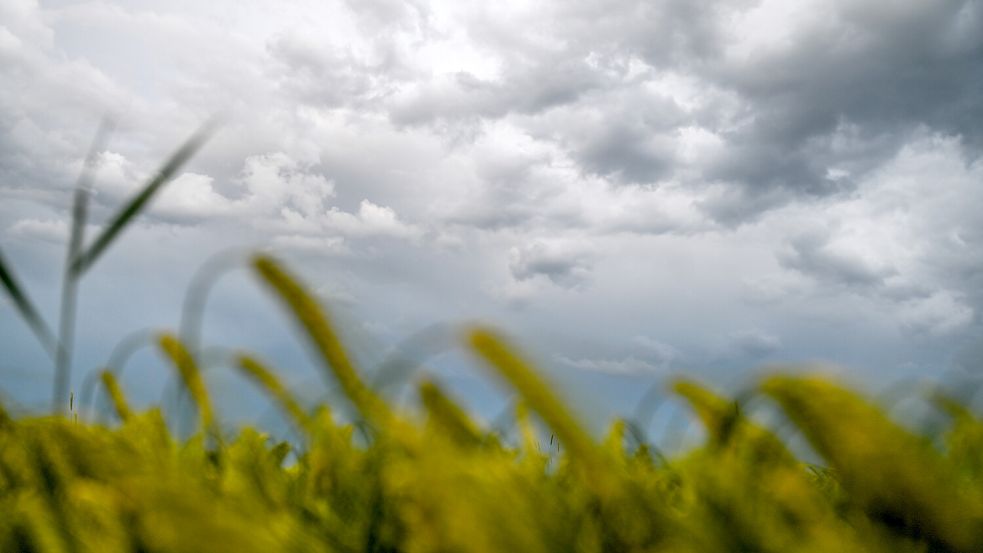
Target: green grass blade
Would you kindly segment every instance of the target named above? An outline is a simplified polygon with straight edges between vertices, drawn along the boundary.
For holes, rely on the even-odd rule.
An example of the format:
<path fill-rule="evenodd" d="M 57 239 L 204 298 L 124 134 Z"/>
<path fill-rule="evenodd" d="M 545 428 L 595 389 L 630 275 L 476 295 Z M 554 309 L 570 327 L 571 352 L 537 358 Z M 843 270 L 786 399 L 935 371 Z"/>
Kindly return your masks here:
<path fill-rule="evenodd" d="M 933 390 L 927 395 L 930 402 L 952 419 L 957 421 L 968 420 L 975 420 L 975 416 L 967 404 L 955 397 L 941 390 Z"/>
<path fill-rule="evenodd" d="M 87 220 L 88 204 L 91 188 L 93 171 L 98 154 L 103 150 L 114 125 L 112 119 L 106 118 L 102 122 L 94 138 L 75 187 L 72 209 L 70 232 L 63 275 L 58 339 L 61 346 L 56 357 L 52 396 L 52 410 L 59 413 L 64 406 L 71 373 L 71 357 L 74 346 L 74 333 L 76 314 L 78 275 L 73 269 L 84 242 L 84 231 Z"/>
<path fill-rule="evenodd" d="M 210 120 L 197 131 L 166 161 L 153 178 L 149 180 L 139 192 L 129 200 L 125 206 L 116 214 L 96 238 L 91 246 L 77 257 L 70 268 L 74 273 L 80 275 L 87 271 L 117 237 L 147 205 L 165 184 L 172 179 L 178 170 L 201 148 L 215 130 L 216 120 Z"/>
<path fill-rule="evenodd" d="M 671 390 L 676 394 L 684 398 L 694 411 L 708 433 L 711 440 L 716 443 L 724 442 L 728 439 L 732 429 L 738 418 L 737 406 L 734 402 L 720 396 L 694 381 L 682 377 L 671 381 Z"/>
<path fill-rule="evenodd" d="M 533 367 L 518 354 L 505 340 L 492 330 L 485 328 L 474 328 L 467 334 L 467 340 L 472 350 L 488 364 L 521 394 L 523 398 L 553 430 L 560 440 L 578 461 L 583 463 L 591 470 L 595 469 L 603 471 L 598 448 L 584 428 Z"/>
<path fill-rule="evenodd" d="M 697 415 L 707 432 L 713 447 L 746 446 L 757 456 L 759 462 L 765 461 L 792 464 L 797 461 L 784 445 L 772 432 L 750 420 L 742 414 L 738 403 L 718 395 L 714 392 L 696 382 L 683 378 L 677 378 L 671 382 L 671 388 L 674 393 L 684 398 Z"/>
<path fill-rule="evenodd" d="M 94 138 L 75 187 L 72 209 L 72 215 L 66 262 L 66 279 L 76 276 L 72 270 L 84 244 L 84 230 L 87 222 L 88 206 L 92 183 L 95 164 L 98 154 L 105 149 L 106 143 L 115 126 L 113 119 L 106 118 L 102 122 Z"/>
<path fill-rule="evenodd" d="M 518 433 L 519 443 L 519 451 L 532 463 L 546 462 L 546 456 L 541 450 L 539 441 L 534 424 L 529 413 L 529 407 L 527 403 L 522 401 L 515 402 L 514 414 L 515 424 Z"/>
<path fill-rule="evenodd" d="M 57 356 L 58 342 L 17 280 L 10 265 L 5 259 L 0 249 L 0 282 L 13 302 L 21 317 L 29 326 L 47 352 L 53 357 Z"/>
<path fill-rule="evenodd" d="M 125 423 L 130 419 L 132 413 L 124 394 L 116 378 L 110 370 L 103 370 L 100 374 L 100 378 L 113 404 L 114 409 L 119 419 Z"/>
<path fill-rule="evenodd" d="M 387 405 L 363 383 L 354 364 L 349 357 L 326 313 L 319 304 L 302 285 L 273 259 L 264 255 L 257 255 L 253 260 L 253 266 L 262 279 L 276 294 L 296 320 L 306 332 L 313 345 L 350 400 L 366 419 L 378 423 L 384 422 L 389 419 L 391 414 Z"/>
<path fill-rule="evenodd" d="M 419 385 L 419 392 L 422 403 L 427 412 L 430 423 L 443 432 L 454 442 L 463 447 L 472 447 L 480 445 L 483 441 L 482 433 L 466 412 L 435 383 L 429 380 L 422 380 Z"/>
<path fill-rule="evenodd" d="M 11 417 L 1 402 L 0 404 L 0 430 L 4 430 L 12 425 L 13 421 Z"/>
<path fill-rule="evenodd" d="M 273 371 L 268 368 L 256 359 L 248 355 L 243 354 L 238 356 L 236 364 L 240 370 L 267 392 L 293 420 L 296 425 L 302 430 L 307 431 L 311 429 L 310 417 L 306 414 L 294 397 L 282 384 Z"/>
<path fill-rule="evenodd" d="M 628 430 L 628 423 L 623 419 L 617 418 L 612 421 L 602 445 L 603 449 L 607 451 L 610 457 L 618 460 L 619 464 L 625 462 L 628 455 L 628 451 L 625 444 Z"/>
<path fill-rule="evenodd" d="M 187 390 L 197 406 L 202 426 L 217 438 L 218 434 L 214 414 L 211 403 L 201 372 L 194 359 L 184 346 L 174 335 L 164 333 L 158 339 L 158 344 L 177 369 Z"/>
<path fill-rule="evenodd" d="M 966 487 L 950 465 L 923 440 L 891 421 L 882 410 L 857 394 L 824 379 L 813 377 L 775 376 L 767 379 L 761 385 L 763 392 L 776 400 L 794 423 L 800 428 L 817 451 L 826 458 L 838 475 L 844 490 L 875 520 L 896 531 L 928 541 L 940 551 L 983 551 L 983 498 L 978 490 Z"/>

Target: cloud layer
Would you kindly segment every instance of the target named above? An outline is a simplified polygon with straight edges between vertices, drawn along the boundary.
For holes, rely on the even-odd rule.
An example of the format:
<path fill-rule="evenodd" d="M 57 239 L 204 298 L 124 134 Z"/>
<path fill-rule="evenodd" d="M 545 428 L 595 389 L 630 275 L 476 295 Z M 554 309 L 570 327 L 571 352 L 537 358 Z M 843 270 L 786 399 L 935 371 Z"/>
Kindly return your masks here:
<path fill-rule="evenodd" d="M 507 2 L 493 9 L 479 2 L 132 2 L 6 0 L 0 4 L 0 241 L 44 305 L 53 306 L 71 187 L 100 116 L 113 113 L 119 128 L 98 160 L 93 223 L 99 225 L 191 130 L 214 112 L 226 115 L 225 128 L 155 202 L 151 211 L 92 277 L 90 305 L 121 313 L 118 321 L 96 323 L 79 365 L 96 364 L 130 324 L 174 325 L 176 304 L 154 284 L 180 288 L 204 259 L 225 249 L 275 247 L 328 296 L 343 299 L 383 348 L 435 321 L 479 318 L 494 320 L 525 337 L 557 371 L 613 374 L 638 380 L 681 369 L 740 377 L 749 366 L 789 360 L 824 360 L 849 365 L 874 379 L 975 368 L 980 332 L 983 221 L 977 216 L 983 180 L 983 3 L 971 0 L 902 3 L 882 1 L 737 1 L 707 5 L 680 0 L 637 1 Z M 2 304 L 2 349 L 15 352 L 2 370 L 43 362 Z M 255 294 L 247 285 L 232 284 L 215 317 Z M 265 334 L 259 323 L 252 331 L 217 330 L 214 338 L 232 343 Z M 3 376 L 9 387 L 22 387 L 18 376 Z M 140 305 L 114 303 L 122 292 Z"/>

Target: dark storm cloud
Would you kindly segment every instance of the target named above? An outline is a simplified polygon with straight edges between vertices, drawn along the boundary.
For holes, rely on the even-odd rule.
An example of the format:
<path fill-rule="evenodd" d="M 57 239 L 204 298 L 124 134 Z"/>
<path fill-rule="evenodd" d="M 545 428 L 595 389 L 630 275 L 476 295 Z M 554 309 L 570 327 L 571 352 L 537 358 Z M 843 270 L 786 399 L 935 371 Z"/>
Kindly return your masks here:
<path fill-rule="evenodd" d="M 848 2 L 816 3 L 794 21 L 773 20 L 757 31 L 739 31 L 747 12 L 771 7 L 754 1 L 706 5 L 666 0 L 659 2 L 577 2 L 541 6 L 509 17 L 480 9 L 466 19 L 460 31 L 495 69 L 436 74 L 414 61 L 414 55 L 394 39 L 395 30 L 414 40 L 446 39 L 447 31 L 436 27 L 430 9 L 410 4 L 382 2 L 357 8 L 367 46 L 360 54 L 341 44 L 291 33 L 274 37 L 267 46 L 281 66 L 275 77 L 300 102 L 327 108 L 344 107 L 383 111 L 396 126 L 423 126 L 460 144 L 483 132 L 482 122 L 505 120 L 565 152 L 586 173 L 621 183 L 648 184 L 674 178 L 698 189 L 717 183 L 732 189 L 702 202 L 707 214 L 726 225 L 739 224 L 791 201 L 851 192 L 862 177 L 892 157 L 920 127 L 963 138 L 971 157 L 983 146 L 983 108 L 977 99 L 983 94 L 983 8 L 978 0 L 954 0 L 930 3 Z M 677 148 L 681 129 L 700 128 L 716 136 L 720 146 L 696 160 L 685 160 Z M 685 75 L 698 95 L 691 106 L 680 106 L 672 92 L 651 85 L 674 75 Z M 777 37 L 758 44 L 756 33 Z"/>
<path fill-rule="evenodd" d="M 688 116 L 680 106 L 661 95 L 636 88 L 627 88 L 619 91 L 608 91 L 594 95 L 598 101 L 572 106 L 529 123 L 530 132 L 545 140 L 556 140 L 578 163 L 584 172 L 606 178 L 618 184 L 638 184 L 653 183 L 673 176 L 677 168 L 677 131 L 689 121 Z"/>
<path fill-rule="evenodd" d="M 919 127 L 963 137 L 972 157 L 983 142 L 981 95 L 983 91 L 983 9 L 977 0 L 924 3 L 856 2 L 818 3 L 797 22 L 773 21 L 772 25 L 788 25 L 794 39 L 779 38 L 763 45 L 743 44 L 754 39 L 734 32 L 732 18 L 760 6 L 755 3 L 733 3 L 712 8 L 688 2 L 569 3 L 535 13 L 549 17 L 532 32 L 540 41 L 516 37 L 517 31 L 494 21 L 474 20 L 473 37 L 492 48 L 503 68 L 496 77 L 484 79 L 462 72 L 453 79 L 418 85 L 394 102 L 390 115 L 400 124 L 417 124 L 443 119 L 504 118 L 511 114 L 546 115 L 517 122 L 537 135 L 560 144 L 585 171 L 625 182 L 649 183 L 678 175 L 686 164 L 669 147 L 652 145 L 652 137 L 673 138 L 672 130 L 695 125 L 720 137 L 722 146 L 683 178 L 697 186 L 718 181 L 736 189 L 729 202 L 707 203 L 708 212 L 727 224 L 739 223 L 786 202 L 850 192 L 860 178 L 892 156 Z M 709 97 L 681 114 L 653 119 L 644 115 L 667 98 L 640 92 L 671 71 L 697 79 L 697 87 L 717 91 L 728 98 Z M 590 121 L 592 125 L 576 124 L 578 118 Z M 760 32 L 781 34 L 773 27 Z"/>
<path fill-rule="evenodd" d="M 827 177 L 827 169 L 838 166 L 858 177 L 893 153 L 907 140 L 910 131 L 922 125 L 943 133 L 962 136 L 971 147 L 979 148 L 983 132 L 974 122 L 983 118 L 979 96 L 983 90 L 983 9 L 978 1 L 954 1 L 925 3 L 832 3 L 827 13 L 797 34 L 793 43 L 786 48 L 735 63 L 720 59 L 706 76 L 738 92 L 750 109 L 740 127 L 725 134 L 731 146 L 726 156 L 708 170 L 709 176 L 738 182 L 754 191 L 783 186 L 816 197 L 840 191 L 841 187 Z M 853 140 L 869 150 L 863 159 L 837 149 L 837 130 L 851 128 Z"/>
<path fill-rule="evenodd" d="M 655 182 L 668 174 L 672 164 L 671 153 L 666 152 L 656 144 L 651 144 L 649 132 L 645 129 L 625 127 L 615 125 L 598 136 L 592 137 L 578 154 L 586 169 L 600 175 L 634 183 L 648 183 Z"/>
<path fill-rule="evenodd" d="M 982 132 L 965 117 L 979 110 L 978 103 L 972 100 L 983 84 L 979 69 L 983 63 L 983 8 L 977 0 L 954 0 L 939 2 L 831 2 L 828 13 L 818 13 L 815 21 L 805 26 L 788 47 L 763 55 L 751 55 L 746 61 L 723 65 L 716 70 L 717 78 L 728 83 L 758 107 L 753 127 L 755 135 L 775 141 L 797 143 L 802 139 L 831 132 L 840 121 L 879 126 L 871 131 L 892 130 L 895 124 L 921 123 L 965 136 L 979 137 Z"/>

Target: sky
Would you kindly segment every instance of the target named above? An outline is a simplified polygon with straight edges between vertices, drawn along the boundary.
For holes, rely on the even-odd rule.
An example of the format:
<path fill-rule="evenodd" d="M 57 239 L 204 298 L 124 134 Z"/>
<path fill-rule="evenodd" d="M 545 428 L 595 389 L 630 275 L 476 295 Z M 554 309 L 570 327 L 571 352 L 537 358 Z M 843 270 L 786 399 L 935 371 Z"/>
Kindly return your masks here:
<path fill-rule="evenodd" d="M 424 343 L 434 352 L 424 366 L 490 420 L 508 398 L 485 379 L 479 363 L 454 345 L 454 325 L 477 320 L 504 329 L 592 419 L 632 411 L 646 391 L 681 373 L 725 387 L 740 386 L 764 367 L 822 367 L 852 381 L 876 385 L 914 378 L 974 377 L 983 361 L 983 124 L 983 0 L 740 0 L 713 3 L 682 0 L 406 1 L 0 1 L 0 247 L 51 326 L 55 326 L 72 191 L 100 121 L 108 115 L 116 125 L 95 165 L 89 238 L 192 132 L 212 116 L 222 115 L 221 128 L 81 281 L 73 389 L 122 342 L 140 343 L 141 333 L 177 329 L 187 284 L 202 266 L 225 266 L 212 287 L 201 324 L 204 345 L 256 351 L 307 398 L 332 398 L 332 388 L 311 362 L 288 319 L 248 271 L 244 252 L 270 250 L 311 286 L 340 322 L 367 373 L 404 345 Z M 44 410 L 50 394 L 51 364 L 9 302 L 0 302 L 0 389 L 6 402 Z M 140 402 L 158 401 L 174 383 L 149 344 L 127 361 L 123 386 Z M 228 417 L 267 417 L 263 400 L 230 370 L 215 370 L 208 379 Z"/>

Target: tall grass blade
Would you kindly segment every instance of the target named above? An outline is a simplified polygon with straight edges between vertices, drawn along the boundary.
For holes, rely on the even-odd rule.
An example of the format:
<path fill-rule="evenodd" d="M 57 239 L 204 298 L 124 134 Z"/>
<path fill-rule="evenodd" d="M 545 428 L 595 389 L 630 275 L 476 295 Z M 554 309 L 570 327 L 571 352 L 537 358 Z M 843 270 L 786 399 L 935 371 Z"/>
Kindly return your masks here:
<path fill-rule="evenodd" d="M 218 253 L 210 258 L 195 272 L 188 285 L 182 305 L 178 336 L 193 355 L 198 356 L 200 348 L 203 317 L 206 304 L 211 291 L 219 279 L 233 269 L 240 267 L 244 260 L 248 259 L 247 254 L 238 249 Z"/>
<path fill-rule="evenodd" d="M 112 372 L 118 380 L 131 356 L 141 348 L 156 345 L 156 332 L 149 329 L 144 329 L 139 331 L 130 333 L 115 345 L 103 367 Z M 94 416 L 96 410 L 98 391 L 96 384 L 99 379 L 99 370 L 93 369 L 86 374 L 80 386 L 80 407 L 90 416 Z"/>
<path fill-rule="evenodd" d="M 91 188 L 93 171 L 98 154 L 103 150 L 114 125 L 112 119 L 104 118 L 93 140 L 76 184 L 73 201 L 70 232 L 63 275 L 59 327 L 59 348 L 55 363 L 55 376 L 52 395 L 52 408 L 56 413 L 62 410 L 70 379 L 71 369 L 71 358 L 74 347 L 74 331 L 76 315 L 78 276 L 73 267 L 84 242 L 84 231 L 87 218 L 88 204 Z"/>
<path fill-rule="evenodd" d="M 256 359 L 244 354 L 237 357 L 237 366 L 251 379 L 267 392 L 293 420 L 299 428 L 306 431 L 311 428 L 310 418 L 304 411 L 296 400 L 282 384 L 273 371 L 269 369 Z"/>
<path fill-rule="evenodd" d="M 736 403 L 719 396 L 705 387 L 688 379 L 680 378 L 671 381 L 671 390 L 676 394 L 684 398 L 696 414 L 707 431 L 712 441 L 716 443 L 726 441 L 738 416 Z"/>
<path fill-rule="evenodd" d="M 739 404 L 718 395 L 707 388 L 691 380 L 680 378 L 671 383 L 672 391 L 686 400 L 697 415 L 707 431 L 714 447 L 725 447 L 729 445 L 747 445 L 760 461 L 775 461 L 788 464 L 795 464 L 795 459 L 785 446 L 773 433 L 750 420 L 741 413 Z"/>
<path fill-rule="evenodd" d="M 578 461 L 593 469 L 600 469 L 601 465 L 598 448 L 589 435 L 564 404 L 551 390 L 548 384 L 539 376 L 538 372 L 513 349 L 505 340 L 492 330 L 479 327 L 471 330 L 467 335 L 467 340 L 472 350 L 520 393 L 526 402 L 554 431 L 560 440 Z"/>
<path fill-rule="evenodd" d="M 58 342 L 18 282 L 9 264 L 5 259 L 0 249 L 0 282 L 13 302 L 21 317 L 26 322 L 47 352 L 53 357 L 57 357 Z"/>
<path fill-rule="evenodd" d="M 526 457 L 530 463 L 546 462 L 546 457 L 541 450 L 535 426 L 531 418 L 528 403 L 521 401 L 517 401 L 514 407 L 514 416 L 516 429 L 518 433 L 519 443 L 519 449 Z"/>
<path fill-rule="evenodd" d="M 983 423 L 969 407 L 963 401 L 941 390 L 935 390 L 929 394 L 930 401 L 950 419 L 948 429 L 942 435 L 948 460 L 957 466 L 962 473 L 969 476 L 978 481 L 983 479 Z"/>
<path fill-rule="evenodd" d="M 804 433 L 816 450 L 827 459 L 838 475 L 842 486 L 871 517 L 891 529 L 930 542 L 936 550 L 963 552 L 983 551 L 983 498 L 978 490 L 964 487 L 951 466 L 925 442 L 888 419 L 884 412 L 858 395 L 827 380 L 815 377 L 773 376 L 761 384 L 762 391 L 777 401 L 790 418 Z"/>
<path fill-rule="evenodd" d="M 161 349 L 167 356 L 178 370 L 184 384 L 197 407 L 202 427 L 218 437 L 214 414 L 208 393 L 199 369 L 194 359 L 185 347 L 175 336 L 166 333 L 159 336 L 158 343 Z"/>
<path fill-rule="evenodd" d="M 109 137 L 115 126 L 114 121 L 107 117 L 100 124 L 86 157 L 75 187 L 72 208 L 72 215 L 65 270 L 66 276 L 72 275 L 71 269 L 84 244 L 84 230 L 87 222 L 88 206 L 92 183 L 95 164 L 99 153 L 104 150 Z"/>
<path fill-rule="evenodd" d="M 929 393 L 928 398 L 931 403 L 951 418 L 957 421 L 966 420 L 975 420 L 975 416 L 971 409 L 963 402 L 949 394 L 939 390 L 934 390 Z"/>
<path fill-rule="evenodd" d="M 116 238 L 148 204 L 164 185 L 173 178 L 177 171 L 200 149 L 213 133 L 217 125 L 217 121 L 213 119 L 207 122 L 188 139 L 162 166 L 153 178 L 148 181 L 140 191 L 127 202 L 95 239 L 90 247 L 77 257 L 70 268 L 77 276 L 85 273 Z"/>
<path fill-rule="evenodd" d="M 442 431 L 454 442 L 461 446 L 468 447 L 479 446 L 483 441 L 481 432 L 464 410 L 455 402 L 435 383 L 429 380 L 423 380 L 419 385 L 419 392 L 421 400 L 431 423 Z"/>
<path fill-rule="evenodd" d="M 265 283 L 274 291 L 306 333 L 315 348 L 349 399 L 366 419 L 378 423 L 390 418 L 391 414 L 387 405 L 364 384 L 335 331 L 327 315 L 318 303 L 297 280 L 270 257 L 258 254 L 253 260 L 254 268 Z"/>
<path fill-rule="evenodd" d="M 414 372 L 419 370 L 426 359 L 450 349 L 456 345 L 457 335 L 451 324 L 438 323 L 428 327 L 412 335 L 394 347 L 390 353 L 372 373 L 371 388 L 380 393 L 385 390 L 398 389 Z"/>
<path fill-rule="evenodd" d="M 6 429 L 8 427 L 12 424 L 12 419 L 2 403 L 0 403 L 0 430 Z"/>
<path fill-rule="evenodd" d="M 116 378 L 111 371 L 107 370 L 100 371 L 100 379 L 104 386 L 112 402 L 115 411 L 119 419 L 125 423 L 130 419 L 132 412 Z"/>

